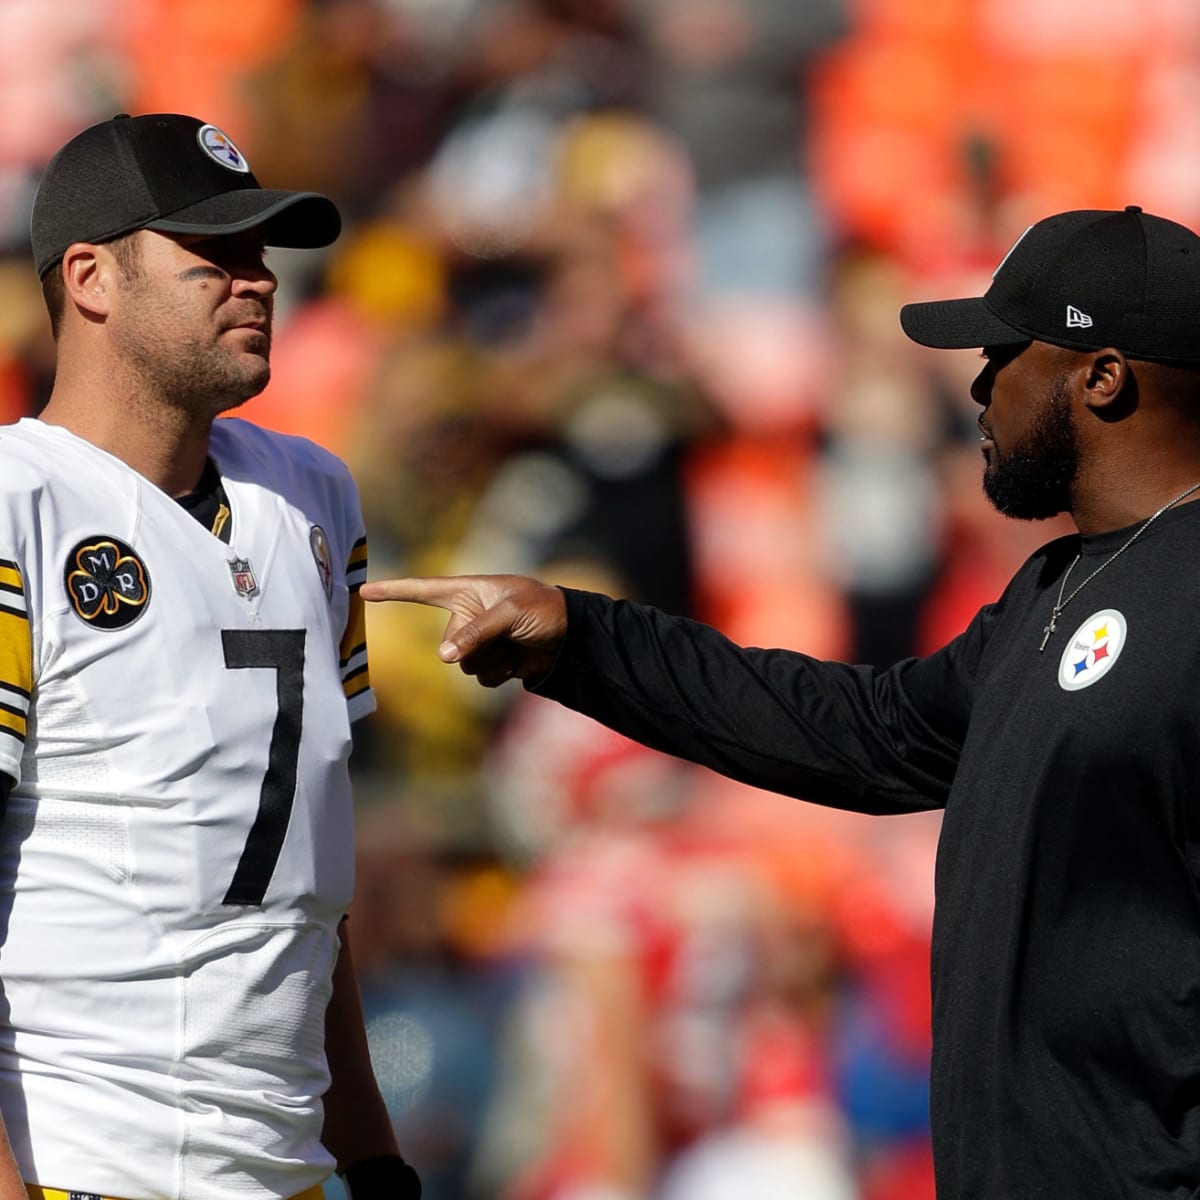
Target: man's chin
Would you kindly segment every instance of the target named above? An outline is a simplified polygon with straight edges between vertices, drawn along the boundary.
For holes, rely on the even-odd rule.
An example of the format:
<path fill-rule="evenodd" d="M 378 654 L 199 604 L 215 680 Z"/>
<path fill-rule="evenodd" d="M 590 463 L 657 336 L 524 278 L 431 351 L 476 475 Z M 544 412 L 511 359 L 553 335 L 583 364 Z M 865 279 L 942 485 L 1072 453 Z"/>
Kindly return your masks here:
<path fill-rule="evenodd" d="M 1017 481 L 997 475 L 989 468 L 983 475 L 983 490 L 988 500 L 999 513 L 1012 519 L 1028 521 L 1048 520 L 1070 510 L 1070 501 L 1061 488 L 1030 485 L 1020 486 Z"/>
<path fill-rule="evenodd" d="M 245 372 L 237 384 L 226 389 L 217 402 L 216 412 L 226 412 L 239 407 L 262 392 L 270 381 L 271 373 L 269 364 L 264 362 L 258 370 Z"/>

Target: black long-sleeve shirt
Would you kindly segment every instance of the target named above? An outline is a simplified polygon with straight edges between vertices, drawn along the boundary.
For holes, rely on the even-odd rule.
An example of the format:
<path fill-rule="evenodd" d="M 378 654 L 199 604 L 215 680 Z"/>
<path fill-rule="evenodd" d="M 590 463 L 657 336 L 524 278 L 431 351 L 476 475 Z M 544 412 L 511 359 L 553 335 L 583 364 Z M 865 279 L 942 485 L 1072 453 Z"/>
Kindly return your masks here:
<path fill-rule="evenodd" d="M 1055 540 L 1030 557 L 997 603 L 982 610 L 963 634 L 940 651 L 881 671 L 812 659 L 792 651 L 738 648 L 709 627 L 633 604 L 568 590 L 568 633 L 556 668 L 534 689 L 644 742 L 751 784 L 830 805 L 879 814 L 945 807 L 937 867 L 933 954 L 932 1130 L 940 1200 L 1150 1199 L 1200 1196 L 1200 503 L 1168 511 L 1119 557 L 1111 557 L 1134 530 Z M 1106 563 L 1069 603 L 1043 653 L 1038 648 L 1065 572 L 1066 594 Z"/>

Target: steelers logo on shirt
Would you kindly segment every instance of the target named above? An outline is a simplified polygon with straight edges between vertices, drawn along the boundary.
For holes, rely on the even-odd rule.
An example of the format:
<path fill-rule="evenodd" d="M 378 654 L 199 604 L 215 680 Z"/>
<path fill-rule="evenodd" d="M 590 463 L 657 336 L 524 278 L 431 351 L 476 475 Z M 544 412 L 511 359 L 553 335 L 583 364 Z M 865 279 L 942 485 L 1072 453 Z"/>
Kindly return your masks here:
<path fill-rule="evenodd" d="M 77 616 L 90 626 L 108 630 L 122 628 L 134 622 L 146 608 L 150 595 L 150 577 L 144 563 L 131 547 L 119 539 L 105 535 L 97 535 L 80 541 L 69 553 L 64 571 L 64 583 L 67 595 Z"/>
<path fill-rule="evenodd" d="M 1127 625 L 1124 617 L 1118 610 L 1104 609 L 1090 616 L 1072 635 L 1061 657 L 1058 672 L 1058 683 L 1063 690 L 1072 691 L 1083 689 L 1099 681 L 1112 667 L 1123 650 L 1126 639 Z"/>

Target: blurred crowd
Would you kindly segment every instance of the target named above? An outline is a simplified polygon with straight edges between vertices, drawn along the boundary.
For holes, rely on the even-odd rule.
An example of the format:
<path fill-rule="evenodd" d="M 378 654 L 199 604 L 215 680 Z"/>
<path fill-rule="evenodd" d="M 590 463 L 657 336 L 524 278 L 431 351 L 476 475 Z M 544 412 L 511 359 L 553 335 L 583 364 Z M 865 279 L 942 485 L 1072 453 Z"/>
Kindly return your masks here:
<path fill-rule="evenodd" d="M 714 623 L 736 640 L 881 665 L 940 646 L 998 593 L 1024 555 L 1062 527 L 1004 522 L 982 500 L 970 352 L 933 354 L 905 342 L 895 314 L 907 299 L 975 294 L 1024 226 L 1056 209 L 1132 204 L 1200 226 L 1200 8 L 1188 0 L 531 0 L 0 0 L 0 421 L 37 413 L 48 392 L 53 352 L 27 247 L 28 211 L 41 166 L 68 135 L 115 112 L 188 111 L 228 130 L 266 186 L 312 187 L 338 200 L 346 231 L 330 252 L 270 252 L 281 281 L 272 384 L 244 415 L 321 442 L 351 463 L 363 492 L 373 574 L 519 571 L 633 597 Z M 430 1200 L 931 1200 L 927 1113 L 929 931 L 937 815 L 871 820 L 760 794 L 643 749 L 511 686 L 487 693 L 437 661 L 440 614 L 393 607 L 370 611 L 371 670 L 380 708 L 356 752 L 361 851 L 353 930 L 376 1064 L 406 1153 L 420 1168 Z"/>

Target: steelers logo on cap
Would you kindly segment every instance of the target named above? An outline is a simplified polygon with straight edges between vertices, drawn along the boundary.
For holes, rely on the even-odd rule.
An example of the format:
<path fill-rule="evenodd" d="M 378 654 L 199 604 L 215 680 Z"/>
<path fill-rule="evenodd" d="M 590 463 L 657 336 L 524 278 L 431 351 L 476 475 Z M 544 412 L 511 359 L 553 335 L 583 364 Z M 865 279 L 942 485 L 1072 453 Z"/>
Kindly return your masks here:
<path fill-rule="evenodd" d="M 249 164 L 233 142 L 225 133 L 213 125 L 205 124 L 197 132 L 198 143 L 207 155 L 222 166 L 234 172 L 245 174 L 249 173 Z"/>

